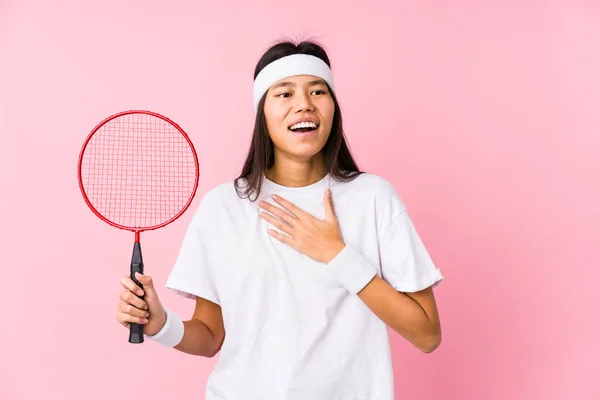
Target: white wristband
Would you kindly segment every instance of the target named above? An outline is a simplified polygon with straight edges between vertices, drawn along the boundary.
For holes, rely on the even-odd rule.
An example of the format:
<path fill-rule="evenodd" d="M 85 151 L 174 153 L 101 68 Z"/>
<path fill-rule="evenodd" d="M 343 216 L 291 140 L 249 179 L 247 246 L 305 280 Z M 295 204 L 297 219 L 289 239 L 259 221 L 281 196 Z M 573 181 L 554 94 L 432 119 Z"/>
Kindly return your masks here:
<path fill-rule="evenodd" d="M 376 274 L 376 270 L 374 266 L 370 264 L 368 260 L 353 247 L 346 245 L 341 251 L 326 267 L 336 278 L 350 293 L 355 294 L 362 290 L 373 278 Z"/>
<path fill-rule="evenodd" d="M 147 338 L 167 347 L 174 347 L 181 342 L 184 334 L 184 325 L 182 319 L 176 314 L 165 308 L 166 316 L 166 321 L 164 326 L 159 332 L 152 336 L 144 335 Z"/>

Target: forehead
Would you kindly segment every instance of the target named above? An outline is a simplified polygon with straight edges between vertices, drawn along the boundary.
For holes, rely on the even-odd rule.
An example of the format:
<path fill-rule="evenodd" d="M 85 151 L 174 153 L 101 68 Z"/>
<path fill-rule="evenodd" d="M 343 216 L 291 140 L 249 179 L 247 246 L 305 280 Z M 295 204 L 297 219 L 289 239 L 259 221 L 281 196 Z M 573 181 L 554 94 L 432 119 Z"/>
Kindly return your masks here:
<path fill-rule="evenodd" d="M 304 87 L 308 86 L 323 85 L 327 83 L 323 79 L 316 76 L 310 75 L 296 75 L 294 76 L 286 77 L 274 83 L 270 88 L 270 90 L 275 89 L 281 87 L 297 87 L 299 86 Z"/>

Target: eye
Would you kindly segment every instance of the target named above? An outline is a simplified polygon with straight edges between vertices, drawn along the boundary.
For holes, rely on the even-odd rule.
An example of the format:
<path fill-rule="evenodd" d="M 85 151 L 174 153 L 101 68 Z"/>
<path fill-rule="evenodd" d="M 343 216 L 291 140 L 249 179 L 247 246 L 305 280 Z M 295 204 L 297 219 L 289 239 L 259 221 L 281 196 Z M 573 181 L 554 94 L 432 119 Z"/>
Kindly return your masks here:
<path fill-rule="evenodd" d="M 285 93 L 281 93 L 276 96 L 277 97 L 287 97 L 291 95 L 290 93 L 284 92 Z"/>
<path fill-rule="evenodd" d="M 324 94 L 327 92 L 324 90 L 318 89 L 320 90 L 316 90 L 312 93 L 319 94 Z"/>

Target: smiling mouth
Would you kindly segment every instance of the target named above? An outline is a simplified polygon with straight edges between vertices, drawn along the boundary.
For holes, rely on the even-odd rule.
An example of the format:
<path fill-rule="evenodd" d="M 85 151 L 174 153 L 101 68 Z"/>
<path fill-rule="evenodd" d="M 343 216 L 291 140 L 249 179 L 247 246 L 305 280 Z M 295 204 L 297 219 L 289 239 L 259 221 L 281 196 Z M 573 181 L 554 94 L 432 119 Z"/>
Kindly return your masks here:
<path fill-rule="evenodd" d="M 299 134 L 304 134 L 316 131 L 319 125 L 317 123 L 313 122 L 301 122 L 288 127 L 288 128 L 292 133 Z"/>

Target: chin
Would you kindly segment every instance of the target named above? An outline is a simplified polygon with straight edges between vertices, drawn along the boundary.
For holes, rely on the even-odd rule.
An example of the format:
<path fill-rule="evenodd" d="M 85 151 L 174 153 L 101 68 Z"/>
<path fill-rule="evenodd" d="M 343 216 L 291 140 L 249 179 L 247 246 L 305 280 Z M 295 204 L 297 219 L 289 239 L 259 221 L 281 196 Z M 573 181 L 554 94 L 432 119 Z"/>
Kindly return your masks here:
<path fill-rule="evenodd" d="M 288 131 L 285 139 L 281 145 L 283 145 L 279 148 L 292 157 L 297 158 L 309 159 L 315 156 L 321 152 L 327 141 L 329 135 L 324 135 L 321 131 L 314 134 L 302 135 L 296 135 Z"/>
<path fill-rule="evenodd" d="M 314 144 L 295 144 L 291 143 L 286 152 L 287 153 L 295 158 L 309 159 L 319 154 L 323 148 L 323 146 L 319 146 Z"/>
<path fill-rule="evenodd" d="M 294 156 L 298 158 L 309 159 L 318 155 L 321 149 L 320 148 L 318 149 L 312 149 L 304 151 L 299 151 L 299 149 L 294 149 L 294 151 L 290 153 Z"/>

